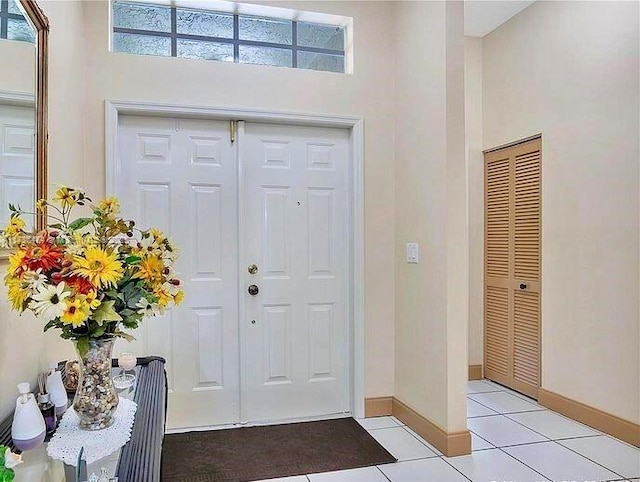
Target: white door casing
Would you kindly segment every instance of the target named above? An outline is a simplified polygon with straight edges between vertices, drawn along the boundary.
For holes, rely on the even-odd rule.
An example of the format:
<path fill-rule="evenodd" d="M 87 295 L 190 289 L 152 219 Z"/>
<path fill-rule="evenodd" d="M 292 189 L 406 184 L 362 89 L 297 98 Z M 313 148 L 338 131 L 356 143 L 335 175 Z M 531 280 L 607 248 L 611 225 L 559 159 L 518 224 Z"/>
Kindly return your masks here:
<path fill-rule="evenodd" d="M 11 203 L 28 211 L 33 211 L 35 195 L 34 191 L 35 149 L 34 111 L 33 107 L 27 107 L 8 105 L 0 103 L 0 226 L 5 226 L 9 220 L 10 214 L 7 204 Z M 33 226 L 32 218 L 28 216 L 24 219 L 28 223 L 27 230 Z"/>
<path fill-rule="evenodd" d="M 136 209 L 125 213 L 148 225 L 167 229 L 184 253 L 179 265 L 188 295 L 183 306 L 172 311 L 163 319 L 147 320 L 140 331 L 135 353 L 167 356 L 171 394 L 169 428 L 217 425 L 241 421 L 265 421 L 339 413 L 351 410 L 362 415 L 362 375 L 350 376 L 350 360 L 361 362 L 362 325 L 349 327 L 349 316 L 361 317 L 361 288 L 349 286 L 362 268 L 359 254 L 349 259 L 354 243 L 361 239 L 361 231 L 350 226 L 361 205 L 350 205 L 350 182 L 358 186 L 362 175 L 349 162 L 354 152 L 353 130 L 248 125 L 246 137 L 238 138 L 240 164 L 244 164 L 241 178 L 244 208 L 238 213 L 235 148 L 229 140 L 228 122 L 148 117 L 124 116 L 108 105 L 107 132 L 111 134 L 108 152 L 108 192 L 120 195 L 124 206 L 130 197 Z M 246 218 L 256 207 L 276 221 L 284 186 L 295 197 L 305 196 L 298 213 L 294 237 L 309 245 L 298 249 L 302 257 L 291 257 L 303 268 L 291 269 L 296 278 L 289 284 L 302 295 L 300 303 L 284 303 L 276 297 L 265 303 L 267 297 L 277 294 L 278 274 L 265 275 L 261 258 L 257 277 L 247 274 L 248 254 L 263 256 L 261 242 L 241 244 L 242 259 L 233 250 L 237 246 L 238 227 L 230 212 Z M 296 372 L 290 372 L 292 380 L 276 379 L 264 384 L 264 364 L 260 376 L 256 378 L 257 357 L 282 325 L 283 316 L 293 315 L 304 322 L 291 332 L 288 358 L 295 361 Z M 264 179 L 248 175 L 248 167 L 259 158 L 245 155 L 251 144 L 253 126 L 270 131 L 270 142 L 290 144 L 302 168 L 290 170 L 301 177 L 299 187 L 285 169 L 271 168 L 278 159 L 277 153 L 268 168 L 256 170 L 268 176 Z M 241 235 L 248 242 L 279 231 L 268 223 L 244 222 Z M 244 381 L 239 415 L 238 385 L 238 327 L 243 338 Z M 260 279 L 261 294 L 254 298 L 245 293 L 251 278 Z M 327 260 L 342 267 L 333 274 L 325 267 L 312 274 L 314 261 L 318 266 Z M 250 185 L 266 186 L 267 197 L 252 200 Z M 202 248 L 217 241 L 206 238 L 211 230 L 218 233 L 220 253 Z M 321 244 L 328 239 L 325 227 L 342 220 L 332 231 L 336 236 L 333 245 Z M 260 320 L 265 311 L 273 320 L 274 330 L 265 330 Z M 281 353 L 270 361 L 272 369 L 283 359 Z M 138 151 L 135 162 L 126 159 L 133 148 Z M 327 133 L 340 133 L 339 139 L 328 142 Z M 232 273 L 237 282 L 229 282 L 228 273 Z M 319 222 L 304 222 L 307 215 Z M 348 302 L 353 296 L 355 302 L 351 310 Z M 290 205 L 284 212 L 297 213 Z M 169 214 L 162 218 L 162 205 Z M 355 404 L 348 402 L 356 392 Z M 311 336 L 320 342 L 310 344 Z M 238 320 L 237 306 L 243 314 Z M 220 217 L 210 220 L 212 212 Z M 349 339 L 357 342 L 350 348 Z"/>
<path fill-rule="evenodd" d="M 239 136 L 243 195 L 240 202 L 242 211 L 241 240 L 243 248 L 241 276 L 244 280 L 244 308 L 241 335 L 245 380 L 242 419 L 250 421 L 269 421 L 322 416 L 349 412 L 349 312 L 348 281 L 349 277 L 348 190 L 349 131 L 343 129 L 247 123 Z M 257 286 L 260 292 L 253 296 L 246 291 L 251 284 Z M 259 272 L 250 275 L 247 267 L 255 262 Z"/>
<path fill-rule="evenodd" d="M 237 264 L 237 205 L 236 152 L 229 139 L 228 123 L 220 121 L 123 116 L 120 120 L 119 138 L 120 142 L 119 171 L 116 193 L 121 199 L 124 215 L 136 220 L 141 228 L 156 227 L 167 232 L 181 251 L 177 266 L 184 284 L 185 300 L 179 307 L 169 310 L 163 317 L 147 319 L 137 331 L 138 344 L 130 348 L 139 355 L 147 353 L 166 357 L 170 394 L 168 427 L 190 427 L 239 422 L 239 400 Z"/>

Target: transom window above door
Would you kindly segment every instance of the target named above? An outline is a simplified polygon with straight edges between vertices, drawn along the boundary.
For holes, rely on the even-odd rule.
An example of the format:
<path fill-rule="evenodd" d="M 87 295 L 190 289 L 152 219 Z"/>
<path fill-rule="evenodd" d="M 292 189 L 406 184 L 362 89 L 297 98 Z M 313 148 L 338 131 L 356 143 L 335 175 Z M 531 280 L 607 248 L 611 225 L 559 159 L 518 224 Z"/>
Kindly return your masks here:
<path fill-rule="evenodd" d="M 296 12 L 284 9 L 260 6 L 261 15 L 246 14 L 236 11 L 214 11 L 156 4 L 113 1 L 112 51 L 123 53 L 210 60 L 237 63 L 259 64 L 343 73 L 347 72 L 346 57 L 347 19 L 338 18 L 336 23 L 321 23 L 306 20 L 311 17 L 324 15 L 307 12 Z"/>
<path fill-rule="evenodd" d="M 26 19 L 19 5 L 18 0 L 0 0 L 0 39 L 4 39 L 29 42 L 30 43 L 35 43 L 35 32 L 33 28 Z"/>

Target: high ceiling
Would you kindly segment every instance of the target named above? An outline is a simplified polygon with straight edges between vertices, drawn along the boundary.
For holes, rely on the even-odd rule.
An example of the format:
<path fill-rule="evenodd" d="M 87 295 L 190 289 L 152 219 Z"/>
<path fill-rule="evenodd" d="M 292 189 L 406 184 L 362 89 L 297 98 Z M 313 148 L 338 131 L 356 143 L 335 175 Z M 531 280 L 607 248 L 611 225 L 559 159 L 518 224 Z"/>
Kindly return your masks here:
<path fill-rule="evenodd" d="M 465 8 L 464 12 L 465 18 L 465 36 L 482 37 L 489 33 L 532 4 L 536 0 L 509 0 L 505 1 L 483 0 L 465 0 Z"/>

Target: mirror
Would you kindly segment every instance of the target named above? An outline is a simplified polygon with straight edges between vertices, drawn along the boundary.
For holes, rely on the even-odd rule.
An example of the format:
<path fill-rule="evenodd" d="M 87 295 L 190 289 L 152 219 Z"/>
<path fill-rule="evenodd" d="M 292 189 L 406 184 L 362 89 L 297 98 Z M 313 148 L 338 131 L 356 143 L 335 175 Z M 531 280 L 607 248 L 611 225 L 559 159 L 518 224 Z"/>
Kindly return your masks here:
<path fill-rule="evenodd" d="M 0 95 L 0 229 L 5 227 L 9 219 L 9 202 L 18 206 L 33 213 L 36 199 L 46 197 L 47 173 L 47 68 L 48 20 L 34 0 L 0 0 Z M 43 228 L 45 213 L 26 220 L 29 228 Z M 0 256 L 9 254 L 5 250 L 0 252 Z"/>

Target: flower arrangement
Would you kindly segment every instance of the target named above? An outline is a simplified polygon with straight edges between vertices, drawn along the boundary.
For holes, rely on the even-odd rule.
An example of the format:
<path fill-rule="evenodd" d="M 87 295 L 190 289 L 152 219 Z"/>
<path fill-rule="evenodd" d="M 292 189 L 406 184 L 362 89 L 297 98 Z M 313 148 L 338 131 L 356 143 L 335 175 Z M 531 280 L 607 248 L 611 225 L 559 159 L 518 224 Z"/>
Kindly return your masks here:
<path fill-rule="evenodd" d="M 55 193 L 53 202 L 44 199 L 36 202 L 36 210 L 41 213 L 47 212 L 47 220 L 53 222 L 36 234 L 26 233 L 23 215 L 30 214 L 13 205 L 9 206 L 11 218 L 0 238 L 7 244 L 15 248 L 9 259 L 9 267 L 4 280 L 8 290 L 8 297 L 13 309 L 22 312 L 29 310 L 45 323 L 44 331 L 54 328 L 60 329 L 62 338 L 75 340 L 81 354 L 87 350 L 91 339 L 114 337 L 133 338 L 122 329 L 136 329 L 143 318 L 160 314 L 171 304 L 179 304 L 185 295 L 173 267 L 177 254 L 176 249 L 162 232 L 156 229 L 137 230 L 134 221 L 118 218 L 120 210 L 118 200 L 113 196 L 95 204 L 82 190 L 61 186 Z M 85 206 L 91 208 L 91 216 L 73 218 L 71 214 L 75 206 Z"/>
<path fill-rule="evenodd" d="M 11 482 L 15 479 L 14 467 L 22 463 L 22 459 L 21 455 L 18 455 L 11 452 L 10 448 L 0 444 L 0 482 Z"/>

